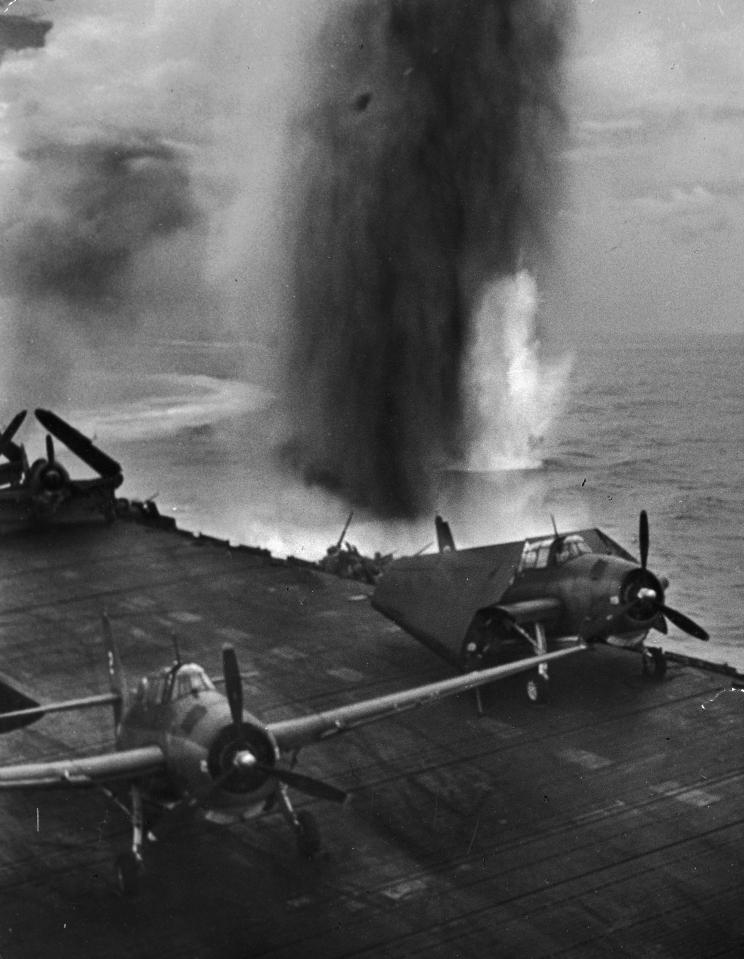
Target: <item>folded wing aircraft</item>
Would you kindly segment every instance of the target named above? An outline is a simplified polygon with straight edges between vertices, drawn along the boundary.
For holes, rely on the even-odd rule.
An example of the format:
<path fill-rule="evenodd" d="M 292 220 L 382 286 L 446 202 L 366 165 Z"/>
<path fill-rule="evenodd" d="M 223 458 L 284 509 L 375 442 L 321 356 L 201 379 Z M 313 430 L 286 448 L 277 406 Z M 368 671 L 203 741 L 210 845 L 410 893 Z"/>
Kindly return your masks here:
<path fill-rule="evenodd" d="M 399 558 L 390 564 L 378 582 L 371 602 L 374 607 L 446 659 L 467 670 L 507 659 L 514 648 L 526 644 L 538 655 L 570 642 L 605 642 L 645 651 L 644 668 L 660 677 L 666 668 L 662 650 L 643 646 L 650 629 L 667 632 L 667 620 L 697 639 L 708 640 L 707 632 L 682 613 L 666 605 L 664 592 L 669 583 L 648 570 L 649 529 L 646 511 L 640 513 L 640 562 L 600 529 L 585 529 L 551 536 L 460 550 L 456 549 L 448 522 L 436 517 L 439 553 Z M 527 692 L 532 701 L 544 701 L 548 690 L 548 663 L 542 663 L 528 679 Z"/>
<path fill-rule="evenodd" d="M 36 409 L 35 416 L 48 432 L 46 439 L 46 458 L 39 458 L 29 465 L 24 446 L 16 443 L 14 438 L 26 415 L 25 409 L 16 415 L 0 437 L 0 455 L 8 461 L 0 466 L 0 523 L 29 522 L 33 524 L 47 523 L 66 515 L 78 518 L 91 513 L 100 513 L 109 521 L 115 516 L 115 491 L 123 481 L 121 466 L 93 444 L 93 442 L 50 410 Z M 99 476 L 88 479 L 72 479 L 68 471 L 57 458 L 53 437 L 60 441 Z"/>

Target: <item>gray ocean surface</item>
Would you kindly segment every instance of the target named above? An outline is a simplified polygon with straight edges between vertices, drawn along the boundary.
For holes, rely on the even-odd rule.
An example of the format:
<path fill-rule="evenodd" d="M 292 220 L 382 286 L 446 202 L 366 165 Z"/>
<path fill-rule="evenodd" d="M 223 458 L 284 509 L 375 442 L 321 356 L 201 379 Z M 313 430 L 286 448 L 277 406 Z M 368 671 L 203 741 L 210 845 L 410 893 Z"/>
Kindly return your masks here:
<path fill-rule="evenodd" d="M 564 405 L 547 430 L 533 468 L 485 472 L 451 470 L 441 473 L 436 508 L 450 520 L 459 547 L 551 533 L 551 512 L 561 530 L 598 525 L 627 548 L 636 553 L 639 510 L 647 509 L 651 527 L 650 568 L 670 579 L 666 602 L 702 624 L 712 636 L 709 645 L 694 641 L 671 626 L 667 646 L 744 668 L 741 622 L 744 606 L 744 335 L 590 344 L 573 350 L 573 369 L 565 384 Z M 61 412 L 95 435 L 102 447 L 120 458 L 125 470 L 124 496 L 143 499 L 155 495 L 158 508 L 186 528 L 308 559 L 318 559 L 339 535 L 349 506 L 322 491 L 306 489 L 297 479 L 276 470 L 271 451 L 278 437 L 268 373 L 269 359 L 256 344 L 189 342 L 147 344 L 146 361 L 100 371 L 100 381 Z M 347 538 L 365 552 L 396 550 L 397 555 L 427 547 L 433 539 L 433 515 L 414 523 L 383 523 L 357 509 Z"/>

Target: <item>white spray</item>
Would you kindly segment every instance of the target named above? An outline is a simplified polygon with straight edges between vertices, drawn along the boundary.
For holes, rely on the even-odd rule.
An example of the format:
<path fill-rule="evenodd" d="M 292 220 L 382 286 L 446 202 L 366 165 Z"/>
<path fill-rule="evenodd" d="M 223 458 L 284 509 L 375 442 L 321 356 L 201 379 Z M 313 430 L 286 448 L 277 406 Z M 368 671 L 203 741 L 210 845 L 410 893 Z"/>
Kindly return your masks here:
<path fill-rule="evenodd" d="M 571 367 L 570 356 L 551 362 L 542 359 L 537 321 L 538 301 L 536 282 L 529 272 L 523 270 L 508 279 L 495 281 L 485 287 L 475 318 L 475 331 L 467 363 L 469 414 L 472 439 L 467 467 L 474 470 L 530 469 L 541 466 L 541 452 L 551 425 L 562 411 Z"/>

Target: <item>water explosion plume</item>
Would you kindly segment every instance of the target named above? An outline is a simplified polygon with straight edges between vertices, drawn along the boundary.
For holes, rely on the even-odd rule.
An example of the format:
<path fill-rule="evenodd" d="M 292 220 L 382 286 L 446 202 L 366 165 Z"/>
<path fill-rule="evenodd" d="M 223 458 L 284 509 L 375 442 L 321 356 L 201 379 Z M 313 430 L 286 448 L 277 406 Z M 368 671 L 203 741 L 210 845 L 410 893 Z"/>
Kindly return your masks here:
<path fill-rule="evenodd" d="M 346 2 L 335 9 L 313 54 L 317 66 L 300 132 L 304 140 L 295 176 L 296 204 L 289 224 L 296 236 L 292 292 L 287 394 L 292 435 L 285 452 L 308 480 L 335 490 L 385 516 L 412 516 L 429 506 L 432 469 L 464 454 L 467 443 L 462 370 L 470 336 L 470 317 L 483 283 L 536 264 L 546 251 L 557 192 L 557 156 L 564 124 L 560 104 L 562 54 L 568 23 L 564 7 L 548 2 L 527 5 L 509 0 L 466 0 L 450 5 L 435 0 L 387 0 L 383 2 Z"/>

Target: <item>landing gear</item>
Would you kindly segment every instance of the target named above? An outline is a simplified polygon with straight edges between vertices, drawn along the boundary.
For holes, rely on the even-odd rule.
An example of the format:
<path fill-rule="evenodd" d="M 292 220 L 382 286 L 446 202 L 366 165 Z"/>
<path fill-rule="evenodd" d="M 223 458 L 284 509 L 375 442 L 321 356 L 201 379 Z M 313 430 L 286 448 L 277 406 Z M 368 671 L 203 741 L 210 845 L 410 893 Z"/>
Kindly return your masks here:
<path fill-rule="evenodd" d="M 540 704 L 547 702 L 549 690 L 548 668 L 546 663 L 541 663 L 535 672 L 530 674 L 526 686 L 527 695 L 531 703 Z M 534 623 L 534 640 L 530 639 L 536 655 L 544 655 L 547 651 L 547 639 L 543 623 Z"/>
<path fill-rule="evenodd" d="M 667 669 L 667 662 L 663 650 L 659 648 L 643 648 L 642 661 L 643 674 L 657 681 L 661 681 L 665 676 Z"/>
<path fill-rule="evenodd" d="M 143 861 L 132 850 L 118 856 L 115 864 L 117 885 L 121 894 L 126 897 L 133 897 L 138 893 L 139 889 L 140 878 L 144 870 Z"/>
<path fill-rule="evenodd" d="M 297 814 L 297 818 L 296 837 L 299 854 L 304 858 L 309 859 L 313 859 L 320 850 L 321 846 L 320 834 L 316 820 L 311 813 L 303 810 Z"/>
<path fill-rule="evenodd" d="M 140 880 L 144 872 L 143 852 L 145 835 L 142 793 L 138 785 L 132 784 L 130 788 L 131 808 L 129 808 L 108 789 L 103 789 L 104 795 L 126 814 L 132 824 L 132 839 L 131 848 L 117 857 L 115 864 L 115 872 L 117 885 L 121 894 L 127 897 L 135 896 L 139 890 Z"/>
<path fill-rule="evenodd" d="M 304 810 L 296 814 L 289 798 L 286 786 L 280 783 L 277 792 L 279 802 L 282 813 L 295 834 L 298 850 L 301 857 L 312 860 L 320 851 L 321 845 L 319 830 L 315 819 L 312 814 Z"/>
<path fill-rule="evenodd" d="M 541 704 L 547 702 L 549 695 L 549 685 L 547 676 L 542 675 L 538 670 L 535 673 L 531 674 L 527 681 L 526 686 L 527 695 L 530 701 L 535 704 Z"/>

